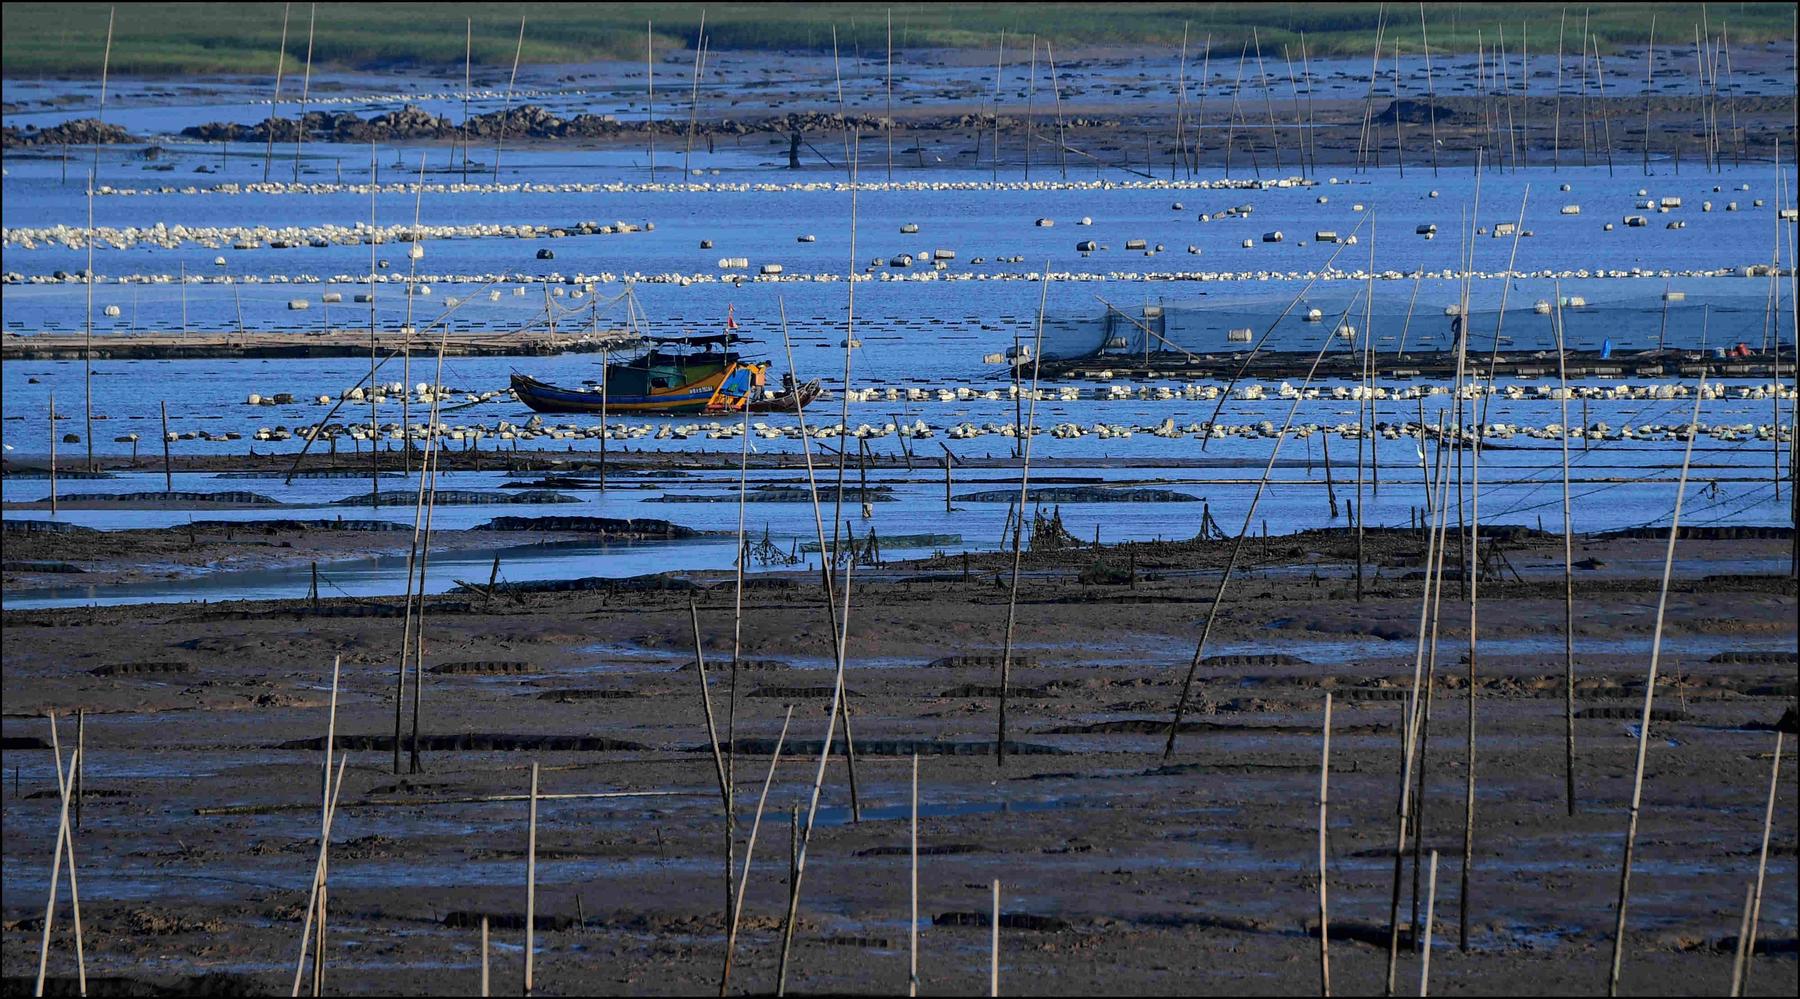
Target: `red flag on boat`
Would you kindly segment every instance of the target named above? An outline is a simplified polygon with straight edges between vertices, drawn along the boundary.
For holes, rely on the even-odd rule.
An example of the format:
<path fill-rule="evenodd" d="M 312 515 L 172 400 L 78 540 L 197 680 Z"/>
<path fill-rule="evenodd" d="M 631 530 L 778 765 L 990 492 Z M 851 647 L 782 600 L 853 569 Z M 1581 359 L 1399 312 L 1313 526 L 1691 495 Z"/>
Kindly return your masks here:
<path fill-rule="evenodd" d="M 734 305 L 728 305 L 728 313 L 726 327 L 727 330 L 735 330 L 739 328 L 738 324 L 735 322 L 734 313 Z"/>

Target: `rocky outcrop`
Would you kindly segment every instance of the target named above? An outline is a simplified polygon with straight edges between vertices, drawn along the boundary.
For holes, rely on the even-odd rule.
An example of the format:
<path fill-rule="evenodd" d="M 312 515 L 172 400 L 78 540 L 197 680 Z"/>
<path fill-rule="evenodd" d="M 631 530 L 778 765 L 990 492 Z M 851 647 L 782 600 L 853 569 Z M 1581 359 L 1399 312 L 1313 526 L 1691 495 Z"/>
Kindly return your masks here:
<path fill-rule="evenodd" d="M 71 145 L 97 145 L 142 142 L 121 126 L 103 122 L 95 118 L 68 121 L 52 127 L 41 129 L 29 125 L 22 129 L 12 126 L 0 127 L 0 147 L 8 148 Z"/>

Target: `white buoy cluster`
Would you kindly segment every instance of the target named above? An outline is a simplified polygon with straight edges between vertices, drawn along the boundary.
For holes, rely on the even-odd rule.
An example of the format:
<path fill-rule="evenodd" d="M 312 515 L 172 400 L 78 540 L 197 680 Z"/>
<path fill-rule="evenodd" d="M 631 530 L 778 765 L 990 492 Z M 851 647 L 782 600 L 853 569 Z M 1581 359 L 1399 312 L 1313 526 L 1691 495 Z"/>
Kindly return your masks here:
<path fill-rule="evenodd" d="M 539 98 L 587 95 L 587 89 L 525 90 L 514 90 L 510 95 L 504 90 L 484 90 L 425 92 L 399 92 L 330 96 L 308 96 L 306 105 L 314 107 L 342 105 L 395 104 L 416 104 L 427 101 L 469 100 L 474 101 L 511 99 L 517 101 L 528 101 Z M 246 102 L 253 105 L 271 106 L 277 103 L 267 97 Z M 291 97 L 278 102 L 283 105 L 298 104 L 300 99 Z"/>
<path fill-rule="evenodd" d="M 505 238 L 510 239 L 556 238 L 577 235 L 609 235 L 654 230 L 654 223 L 581 221 L 564 226 L 486 223 L 455 225 L 392 225 L 371 227 L 366 223 L 295 226 L 244 225 L 222 226 L 193 226 L 160 222 L 148 227 L 97 226 L 92 232 L 96 246 L 125 250 L 146 246 L 173 250 L 189 243 L 211 249 L 229 247 L 240 250 L 367 245 L 425 240 Z M 49 248 L 86 249 L 90 231 L 82 226 L 58 225 L 53 226 L 0 228 L 0 245 L 25 250 Z"/>

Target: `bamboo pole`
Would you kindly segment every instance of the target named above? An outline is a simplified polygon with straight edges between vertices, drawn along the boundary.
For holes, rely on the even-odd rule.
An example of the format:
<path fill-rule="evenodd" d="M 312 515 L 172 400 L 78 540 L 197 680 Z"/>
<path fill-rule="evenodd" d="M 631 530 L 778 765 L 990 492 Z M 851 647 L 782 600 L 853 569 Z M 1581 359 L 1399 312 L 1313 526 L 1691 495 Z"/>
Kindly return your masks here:
<path fill-rule="evenodd" d="M 648 145 L 648 167 L 651 184 L 655 184 L 655 141 L 656 125 L 654 107 L 654 98 L 653 21 L 646 20 L 646 65 L 648 126 L 646 130 Z"/>
<path fill-rule="evenodd" d="M 521 55 L 523 38 L 526 25 L 526 17 L 522 13 L 515 50 L 515 57 L 509 81 L 501 117 L 497 125 L 492 182 L 498 184 L 501 155 Z"/>
<path fill-rule="evenodd" d="M 418 606 L 413 648 L 413 709 L 410 728 L 409 771 L 416 774 L 421 771 L 420 736 L 422 709 L 423 663 L 423 639 L 426 615 L 426 593 L 429 559 L 442 440 L 437 430 L 442 397 L 444 355 L 447 346 L 448 330 L 447 325 L 440 335 L 438 354 L 433 381 L 432 402 L 428 417 L 430 426 L 427 438 L 428 446 L 420 464 L 429 464 L 429 490 L 426 497 L 424 537 L 420 552 L 418 581 L 416 591 Z"/>
<path fill-rule="evenodd" d="M 269 182 L 276 117 L 278 113 L 285 56 L 285 49 L 291 3 L 284 3 L 281 38 L 278 48 L 278 63 L 270 116 L 268 123 L 263 180 L 265 184 Z"/>
<path fill-rule="evenodd" d="M 996 998 L 999 994 L 999 933 L 1001 918 L 1000 889 L 1000 880 L 994 879 L 992 883 L 992 900 L 990 925 L 991 929 L 990 948 L 990 982 L 989 995 Z"/>
<path fill-rule="evenodd" d="M 1565 346 L 1560 282 L 1556 282 L 1554 319 L 1556 346 L 1558 358 L 1559 394 L 1562 427 L 1561 452 L 1565 601 L 1564 635 L 1565 639 L 1565 793 L 1568 816 L 1576 814 L 1575 754 L 1575 692 L 1572 537 L 1572 503 L 1570 491 L 1568 405 Z"/>
<path fill-rule="evenodd" d="M 698 91 L 705 40 L 705 22 L 706 12 L 703 7 L 696 36 L 690 99 L 690 116 L 683 161 L 683 186 L 691 186 L 691 155 L 694 132 L 697 121 Z"/>
<path fill-rule="evenodd" d="M 1060 175 L 1062 180 L 1067 181 L 1066 158 L 1067 148 L 1065 130 L 1065 121 L 1060 96 L 1060 84 L 1057 77 L 1052 43 L 1046 38 L 1045 46 L 1057 117 L 1057 143 Z"/>
<path fill-rule="evenodd" d="M 85 440 L 87 457 L 87 471 L 95 471 L 93 456 L 93 439 L 92 384 L 93 362 L 92 342 L 93 338 L 94 253 L 95 233 L 93 217 L 93 200 L 96 175 L 90 172 L 87 194 L 87 264 L 85 277 L 86 293 L 86 330 L 83 355 Z"/>
<path fill-rule="evenodd" d="M 77 948 L 77 958 L 80 994 L 86 995 L 85 961 L 82 951 L 82 935 L 80 926 L 78 892 L 76 884 L 69 810 L 74 775 L 80 763 L 79 748 L 72 751 L 66 777 L 62 764 L 54 714 L 49 716 L 52 733 L 52 751 L 56 766 L 56 775 L 59 803 L 59 816 L 50 881 L 49 896 L 44 921 L 34 996 L 44 995 L 48 955 L 59 876 L 62 869 L 65 846 L 68 850 L 72 906 Z"/>
<path fill-rule="evenodd" d="M 1187 176 L 1191 178 L 1192 172 L 1185 135 L 1185 113 L 1187 88 L 1185 72 L 1189 37 L 1189 22 L 1184 20 L 1177 76 L 1175 133 L 1176 147 Z M 1175 179 L 1171 170 L 1171 180 Z"/>
<path fill-rule="evenodd" d="M 779 761 L 794 709 L 788 705 L 782 727 L 772 754 L 768 771 L 758 801 L 745 851 L 743 870 L 738 883 L 735 901 L 730 907 L 729 927 L 719 993 L 722 998 L 727 994 L 750 869 L 766 801 Z"/>
<path fill-rule="evenodd" d="M 1643 707 L 1640 719 L 1635 772 L 1617 906 L 1608 989 L 1609 996 L 1617 996 L 1622 964 L 1625 926 L 1636 835 L 1640 812 L 1650 724 L 1661 649 L 1664 621 L 1679 529 L 1681 508 L 1684 499 L 1694 442 L 1699 435 L 1697 428 L 1699 412 L 1705 389 L 1705 370 L 1703 366 L 1696 386 L 1694 410 L 1687 430 L 1688 436 L 1674 505 L 1661 582 Z"/>
<path fill-rule="evenodd" d="M 835 565 L 840 539 L 839 526 L 846 523 L 843 513 L 848 454 L 844 436 L 848 433 L 849 398 L 851 388 L 854 346 L 857 342 L 855 331 L 856 252 L 858 223 L 858 198 L 860 167 L 860 132 L 851 141 L 852 154 L 848 164 L 850 196 L 849 256 L 846 285 L 847 304 L 843 383 L 844 392 L 840 414 L 840 434 L 838 442 L 831 556 L 829 561 L 821 550 L 821 563 Z M 840 690 L 838 698 L 839 709 L 843 711 L 853 822 L 860 822 L 860 806 L 855 759 L 854 737 L 849 718 L 848 697 Z M 826 576 L 828 609 L 834 605 L 836 571 L 834 567 Z M 794 381 L 800 384 L 797 372 Z M 841 659 L 841 648 L 836 650 Z"/>
<path fill-rule="evenodd" d="M 159 403 L 161 416 L 162 432 L 162 445 L 164 457 L 165 483 L 165 493 L 172 493 L 172 469 L 170 451 L 170 444 L 167 419 L 166 400 Z"/>
<path fill-rule="evenodd" d="M 56 414 L 54 403 L 54 392 L 50 392 L 48 400 L 48 420 L 50 459 L 49 468 L 50 500 L 50 515 L 56 517 L 58 504 L 57 489 L 57 446 L 58 436 L 55 422 Z"/>
<path fill-rule="evenodd" d="M 1769 846 L 1778 791 L 1783 735 L 1781 731 L 1777 730 L 1775 748 L 1772 757 L 1770 784 L 1760 849 L 1758 866 L 1746 935 L 1747 939 L 1743 953 L 1742 984 L 1747 988 L 1754 956 L 1755 945 L 1760 917 Z"/>
<path fill-rule="evenodd" d="M 480 996 L 485 997 L 490 995 L 489 926 L 489 918 L 484 914 L 481 918 L 481 937 L 480 941 L 481 949 Z"/>
<path fill-rule="evenodd" d="M 835 594 L 835 574 L 832 568 L 837 550 L 835 537 L 828 554 L 823 526 L 821 505 L 818 498 L 816 475 L 803 407 L 795 407 L 797 417 L 817 538 L 820 546 L 821 571 L 828 621 L 833 639 L 833 658 L 841 658 Z M 851 796 L 853 822 L 859 820 L 860 812 L 857 789 L 855 751 L 847 709 L 843 718 L 846 729 L 846 758 Z M 784 345 L 789 371 L 793 373 L 795 385 L 803 384 L 794 361 L 783 299 L 778 298 L 778 308 L 782 325 Z M 840 483 L 838 494 L 841 502 L 842 488 Z"/>
<path fill-rule="evenodd" d="M 1022 554 L 1021 547 L 1022 529 L 1014 532 L 1012 572 L 1000 675 L 1000 692 L 997 724 L 996 765 L 1004 766 L 1006 749 L 1008 693 Z M 1049 261 L 1047 259 L 1041 284 L 1040 303 L 1033 352 L 1033 374 L 1029 415 L 1024 426 L 1020 431 L 1024 438 L 1021 445 L 1022 465 L 1019 507 L 1021 523 L 1028 497 L 1032 440 L 1036 406 L 1045 308 L 1047 301 Z"/>
<path fill-rule="evenodd" d="M 887 65 L 886 82 L 887 110 L 886 118 L 887 162 L 887 181 L 891 184 L 893 180 L 893 137 L 894 129 L 893 100 L 893 44 L 891 8 L 886 13 L 886 37 Z"/>
<path fill-rule="evenodd" d="M 85 786 L 85 709 L 76 709 L 76 746 L 78 765 L 74 771 L 74 787 L 73 828 L 79 829 L 81 825 L 81 815 Z"/>
<path fill-rule="evenodd" d="M 1747 883 L 1732 967 L 1732 975 L 1729 995 L 1734 998 L 1742 995 L 1743 971 L 1748 961 L 1748 952 L 1746 948 L 1756 887 L 1754 883 Z"/>
<path fill-rule="evenodd" d="M 1438 851 L 1432 850 L 1430 856 L 1429 875 L 1425 922 L 1425 931 L 1420 973 L 1419 996 L 1424 997 L 1428 995 L 1428 988 L 1430 965 L 1432 928 L 1434 916 L 1438 860 Z"/>
<path fill-rule="evenodd" d="M 1332 695 L 1328 690 L 1325 696 L 1322 735 L 1322 749 L 1318 811 L 1318 893 L 1320 925 L 1319 930 L 1319 953 L 1321 996 L 1331 996 L 1328 932 L 1327 859 L 1328 778 L 1329 772 Z"/>
<path fill-rule="evenodd" d="M 313 921 L 319 910 L 317 903 L 325 866 L 329 840 L 329 831 L 335 816 L 348 755 L 339 756 L 338 774 L 334 782 L 326 820 L 324 824 L 325 834 L 321 839 L 319 856 L 316 862 L 302 929 L 300 954 L 296 966 L 291 996 L 298 997 L 305 967 L 306 956 L 313 934 Z M 320 960 L 322 955 L 315 954 L 315 961 Z"/>
<path fill-rule="evenodd" d="M 1651 143 L 1651 125 L 1653 102 L 1653 66 L 1656 16 L 1653 11 L 1649 32 L 1649 38 L 1646 53 L 1646 78 L 1644 102 L 1645 121 L 1642 154 L 1644 175 L 1649 176 L 1649 158 Z"/>
<path fill-rule="evenodd" d="M 915 750 L 912 758 L 910 842 L 909 977 L 909 997 L 917 997 L 919 987 L 918 959 L 918 783 L 919 756 Z"/>
<path fill-rule="evenodd" d="M 1203 658 L 1207 641 L 1233 570 L 1238 560 L 1258 503 L 1266 488 L 1282 443 L 1291 429 L 1294 417 L 1305 392 L 1334 337 L 1335 324 L 1328 328 L 1300 390 L 1295 396 L 1281 431 L 1277 436 L 1258 486 L 1247 509 L 1244 522 L 1239 532 L 1209 609 L 1194 655 L 1186 674 L 1169 729 L 1163 755 L 1165 759 L 1172 756 L 1194 677 Z M 1355 304 L 1354 298 L 1345 311 L 1346 316 Z"/>
<path fill-rule="evenodd" d="M 1414 760 L 1421 756 L 1419 727 L 1421 720 L 1421 675 L 1425 664 L 1428 617 L 1434 593 L 1441 592 L 1441 572 L 1434 586 L 1433 565 L 1442 561 L 1441 546 L 1446 519 L 1440 511 L 1435 522 L 1426 529 L 1427 544 L 1416 653 L 1411 688 L 1403 717 L 1401 787 L 1397 810 L 1397 827 L 1390 909 L 1390 934 L 1385 995 L 1395 995 L 1400 932 L 1398 920 L 1402 870 L 1408 824 L 1413 818 L 1411 811 Z M 1446 486 L 1445 466 L 1447 449 L 1442 446 L 1443 417 L 1440 411 L 1435 479 L 1428 478 L 1426 493 L 1429 507 L 1433 488 L 1441 493 L 1435 506 L 1442 512 L 1441 492 Z M 1420 839 L 1416 824 L 1413 830 L 1415 845 Z M 1416 922 L 1417 887 L 1415 882 L 1414 897 Z M 1429 694 L 1429 677 L 1425 694 Z"/>
<path fill-rule="evenodd" d="M 312 59 L 316 21 L 316 2 L 309 5 L 309 17 L 307 50 L 303 80 L 303 89 L 298 111 L 297 122 L 295 155 L 293 167 L 293 182 L 297 185 L 299 181 L 301 157 L 306 133 L 305 120 L 306 107 L 310 91 L 310 70 Z"/>
<path fill-rule="evenodd" d="M 730 814 L 731 790 L 720 745 L 710 693 L 696 605 L 690 597 L 690 615 L 700 691 L 710 748 L 715 765 L 722 808 L 724 812 L 725 854 L 725 908 L 721 922 L 728 925 L 731 921 L 732 904 L 731 871 L 733 856 Z M 739 550 L 741 560 L 742 547 L 740 543 Z"/>
<path fill-rule="evenodd" d="M 1431 80 L 1431 37 L 1426 31 L 1426 4 L 1421 0 L 1418 6 L 1418 46 L 1426 52 L 1426 103 L 1431 109 L 1431 176 L 1438 176 L 1438 93 Z M 1312 90 L 1309 85 L 1306 90 Z"/>
<path fill-rule="evenodd" d="M 1274 169 L 1281 171 L 1281 147 L 1279 134 L 1276 128 L 1272 102 L 1272 94 L 1260 47 L 1260 41 L 1256 27 L 1252 24 L 1252 33 L 1258 76 L 1264 92 L 1266 113 L 1274 161 Z"/>
<path fill-rule="evenodd" d="M 999 35 L 994 85 L 991 103 L 993 122 L 993 137 L 990 160 L 992 181 L 997 183 L 1000 147 L 1000 126 L 999 107 L 1001 78 L 1003 70 L 1005 29 L 1001 28 Z"/>
<path fill-rule="evenodd" d="M 460 129 L 463 150 L 461 175 L 463 184 L 468 182 L 469 155 L 469 104 L 472 87 L 472 18 L 465 18 L 465 86 L 462 93 L 463 113 Z"/>
<path fill-rule="evenodd" d="M 1562 99 L 1562 75 L 1564 56 L 1564 33 L 1566 28 L 1567 10 L 1565 6 L 1560 13 L 1555 70 L 1555 86 L 1553 120 L 1553 173 L 1560 170 L 1560 122 Z"/>
<path fill-rule="evenodd" d="M 103 124 L 110 64 L 110 52 L 114 31 L 114 24 L 116 17 L 116 7 L 109 7 L 108 28 L 104 47 L 97 116 L 97 122 Z M 97 179 L 100 145 L 97 140 L 93 147 L 93 164 L 91 170 L 92 177 Z M 97 181 L 90 179 L 90 186 Z"/>
<path fill-rule="evenodd" d="M 530 996 L 533 992 L 535 909 L 535 885 L 538 790 L 540 766 L 536 761 L 532 763 L 528 828 L 527 869 L 527 896 L 525 916 L 525 933 L 523 987 L 523 995 Z"/>
<path fill-rule="evenodd" d="M 790 882 L 789 906 L 783 926 L 782 946 L 778 968 L 777 995 L 784 995 L 799 902 L 801 882 L 804 874 L 808 848 L 815 823 L 826 768 L 829 758 L 841 703 L 845 698 L 844 673 L 852 578 L 855 559 L 846 562 L 842 588 L 843 608 L 838 620 L 840 630 L 836 648 L 837 653 L 836 672 L 826 734 L 822 741 L 821 754 L 810 794 L 806 826 L 795 853 Z"/>

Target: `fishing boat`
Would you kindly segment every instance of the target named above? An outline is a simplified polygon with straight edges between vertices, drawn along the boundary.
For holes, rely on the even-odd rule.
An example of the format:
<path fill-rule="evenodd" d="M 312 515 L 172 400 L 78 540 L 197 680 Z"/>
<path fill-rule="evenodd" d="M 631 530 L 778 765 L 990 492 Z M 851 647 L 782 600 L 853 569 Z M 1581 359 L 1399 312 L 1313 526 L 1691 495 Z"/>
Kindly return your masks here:
<path fill-rule="evenodd" d="M 555 386 L 516 372 L 511 377 L 512 388 L 525 405 L 536 412 L 552 414 L 603 413 L 665 415 L 739 412 L 748 402 L 762 397 L 768 365 L 745 361 L 731 349 L 734 337 L 728 333 L 691 337 L 646 337 L 650 349 L 638 357 L 604 367 L 603 383 L 595 381 L 576 389 Z"/>

